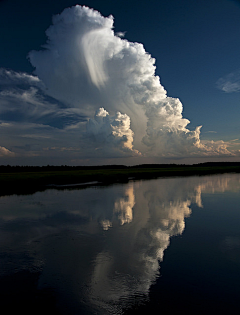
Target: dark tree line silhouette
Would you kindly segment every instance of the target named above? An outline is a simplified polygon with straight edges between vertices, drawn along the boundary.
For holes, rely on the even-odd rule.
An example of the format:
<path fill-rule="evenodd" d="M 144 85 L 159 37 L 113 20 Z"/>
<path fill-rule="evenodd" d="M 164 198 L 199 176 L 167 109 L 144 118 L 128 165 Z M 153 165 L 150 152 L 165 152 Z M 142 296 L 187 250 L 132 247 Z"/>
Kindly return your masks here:
<path fill-rule="evenodd" d="M 121 165 L 109 165 L 87 166 L 70 166 L 66 165 L 56 166 L 52 165 L 42 166 L 32 166 L 24 165 L 26 166 L 14 165 L 15 166 L 9 165 L 0 165 L 0 173 L 31 172 L 62 171 L 83 170 L 112 169 L 133 169 L 137 168 L 141 169 L 160 168 L 167 168 L 198 167 L 233 167 L 240 166 L 240 162 L 206 162 L 204 163 L 200 163 L 191 165 L 187 164 L 144 164 L 131 166 Z"/>

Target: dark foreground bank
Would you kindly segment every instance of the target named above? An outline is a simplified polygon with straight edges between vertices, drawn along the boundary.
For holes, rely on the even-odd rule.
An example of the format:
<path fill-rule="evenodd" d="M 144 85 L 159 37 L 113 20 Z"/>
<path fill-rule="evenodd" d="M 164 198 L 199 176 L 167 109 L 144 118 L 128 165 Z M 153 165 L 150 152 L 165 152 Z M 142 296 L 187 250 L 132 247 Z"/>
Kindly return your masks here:
<path fill-rule="evenodd" d="M 178 176 L 187 176 L 216 174 L 232 172 L 236 173 L 240 173 L 240 162 L 213 163 L 209 162 L 192 165 L 166 164 L 149 164 L 133 166 L 115 165 L 93 166 L 20 166 L 0 166 L 0 178 L 1 188 L 0 195 L 13 194 L 27 194 L 53 187 L 59 189 L 78 185 L 83 187 L 90 184 L 106 185 L 119 182 L 127 182 L 132 179 L 148 179 L 161 177 Z"/>

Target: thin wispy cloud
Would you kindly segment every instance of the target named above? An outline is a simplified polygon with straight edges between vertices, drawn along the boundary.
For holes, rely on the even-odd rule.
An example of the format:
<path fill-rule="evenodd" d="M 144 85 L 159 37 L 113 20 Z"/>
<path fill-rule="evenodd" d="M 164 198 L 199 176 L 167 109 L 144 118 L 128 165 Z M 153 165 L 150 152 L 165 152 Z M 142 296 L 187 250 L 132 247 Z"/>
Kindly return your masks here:
<path fill-rule="evenodd" d="M 10 85 L 14 84 L 21 85 L 26 85 L 37 86 L 43 89 L 44 89 L 44 85 L 43 83 L 37 76 L 22 72 L 17 72 L 12 70 L 8 70 L 3 68 L 0 68 L 0 85 Z"/>
<path fill-rule="evenodd" d="M 217 88 L 227 93 L 229 93 L 240 92 L 240 70 L 237 71 L 233 72 L 232 72 L 221 78 L 217 81 Z"/>
<path fill-rule="evenodd" d="M 40 123 L 60 128 L 74 124 L 79 123 L 79 121 L 86 121 L 86 118 L 82 114 L 78 108 L 72 108 L 68 107 L 57 100 L 50 97 L 45 94 L 45 87 L 38 77 L 19 72 L 19 73 L 2 69 L 0 69 L 0 111 L 1 119 L 9 121 Z"/>
<path fill-rule="evenodd" d="M 205 133 L 218 133 L 215 131 L 205 131 Z"/>

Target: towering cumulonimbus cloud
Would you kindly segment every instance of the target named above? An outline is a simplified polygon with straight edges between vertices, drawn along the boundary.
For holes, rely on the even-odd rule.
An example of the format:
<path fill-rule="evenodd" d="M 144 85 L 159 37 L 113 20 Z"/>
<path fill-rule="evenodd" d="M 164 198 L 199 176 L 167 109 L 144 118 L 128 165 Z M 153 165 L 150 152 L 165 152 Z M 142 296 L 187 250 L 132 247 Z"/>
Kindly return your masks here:
<path fill-rule="evenodd" d="M 159 77 L 155 75 L 155 60 L 145 50 L 142 44 L 129 42 L 113 32 L 113 16 L 104 17 L 98 12 L 87 7 L 77 5 L 73 7 L 65 9 L 62 13 L 53 17 L 53 23 L 46 32 L 48 39 L 43 51 L 30 51 L 29 56 L 30 61 L 35 68 L 35 72 L 46 87 L 46 93 L 71 107 L 78 107 L 89 119 L 85 135 L 87 140 L 92 139 L 92 143 L 95 149 L 107 147 L 126 155 L 138 155 L 140 150 L 144 156 L 171 156 L 208 155 L 233 155 L 223 143 L 205 142 L 200 141 L 200 126 L 191 132 L 187 127 L 190 121 L 182 117 L 183 107 L 179 99 L 169 97 L 160 82 Z"/>

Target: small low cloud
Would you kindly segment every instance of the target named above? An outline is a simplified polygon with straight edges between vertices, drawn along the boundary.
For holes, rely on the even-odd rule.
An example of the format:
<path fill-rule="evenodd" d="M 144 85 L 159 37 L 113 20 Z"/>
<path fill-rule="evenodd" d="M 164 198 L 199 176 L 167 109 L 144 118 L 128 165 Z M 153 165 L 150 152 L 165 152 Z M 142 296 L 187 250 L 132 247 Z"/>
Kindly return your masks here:
<path fill-rule="evenodd" d="M 12 152 L 6 148 L 1 146 L 0 147 L 0 157 L 12 157 L 16 155 L 14 154 L 16 153 Z"/>
<path fill-rule="evenodd" d="M 233 72 L 232 72 L 221 78 L 217 81 L 217 88 L 227 93 L 229 93 L 240 92 L 240 70 L 237 71 Z"/>
<path fill-rule="evenodd" d="M 125 36 L 126 32 L 117 32 L 115 35 L 119 37 L 123 37 L 122 38 Z"/>
<path fill-rule="evenodd" d="M 215 131 L 205 131 L 205 133 L 218 133 Z"/>

